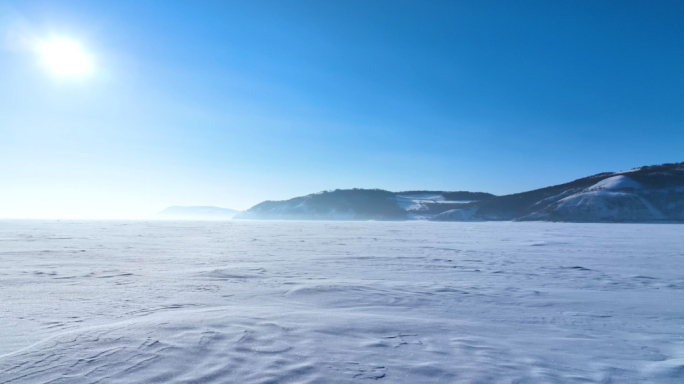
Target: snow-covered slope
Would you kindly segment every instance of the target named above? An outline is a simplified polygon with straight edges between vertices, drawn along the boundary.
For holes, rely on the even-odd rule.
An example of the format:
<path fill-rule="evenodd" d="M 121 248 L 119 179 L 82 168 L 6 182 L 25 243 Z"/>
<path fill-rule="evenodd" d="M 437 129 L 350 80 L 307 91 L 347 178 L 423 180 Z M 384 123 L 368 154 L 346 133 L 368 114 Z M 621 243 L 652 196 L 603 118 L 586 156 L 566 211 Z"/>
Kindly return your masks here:
<path fill-rule="evenodd" d="M 623 172 L 599 174 L 565 184 L 528 192 L 494 198 L 489 200 L 470 204 L 435 216 L 433 220 L 446 221 L 517 220 L 525 221 L 534 220 L 580 222 L 643 222 L 684 221 L 684 163 L 645 167 Z"/>
<path fill-rule="evenodd" d="M 413 191 L 399 192 L 392 192 L 376 189 L 351 189 L 321 192 L 284 201 L 269 201 L 263 202 L 235 216 L 236 219 L 284 219 L 307 220 L 395 220 L 426 219 L 443 212 L 471 202 L 493 197 L 491 194 L 476 192 Z"/>
<path fill-rule="evenodd" d="M 175 220 L 231 220 L 239 211 L 230 209 L 208 206 L 171 206 L 156 214 L 154 219 Z"/>
<path fill-rule="evenodd" d="M 586 189 L 563 198 L 537 212 L 524 216 L 520 220 L 552 220 L 575 221 L 627 221 L 634 222 L 667 220 L 667 216 L 654 207 L 648 200 L 648 196 L 644 196 L 645 189 L 642 185 L 625 175 L 617 175 L 601 181 Z"/>

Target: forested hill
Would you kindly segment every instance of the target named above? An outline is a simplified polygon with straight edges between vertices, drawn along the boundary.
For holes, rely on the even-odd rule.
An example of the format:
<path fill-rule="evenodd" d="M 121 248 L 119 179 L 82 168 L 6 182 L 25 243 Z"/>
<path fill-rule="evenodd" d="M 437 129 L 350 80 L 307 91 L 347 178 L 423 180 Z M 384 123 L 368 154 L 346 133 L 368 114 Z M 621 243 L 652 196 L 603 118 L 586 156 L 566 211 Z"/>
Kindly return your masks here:
<path fill-rule="evenodd" d="M 377 189 L 344 189 L 317 193 L 282 201 L 265 201 L 235 216 L 236 219 L 268 219 L 301 220 L 396 220 L 425 219 L 472 202 L 496 197 L 488 193 L 478 192 L 412 191 L 400 192 L 393 192 Z"/>

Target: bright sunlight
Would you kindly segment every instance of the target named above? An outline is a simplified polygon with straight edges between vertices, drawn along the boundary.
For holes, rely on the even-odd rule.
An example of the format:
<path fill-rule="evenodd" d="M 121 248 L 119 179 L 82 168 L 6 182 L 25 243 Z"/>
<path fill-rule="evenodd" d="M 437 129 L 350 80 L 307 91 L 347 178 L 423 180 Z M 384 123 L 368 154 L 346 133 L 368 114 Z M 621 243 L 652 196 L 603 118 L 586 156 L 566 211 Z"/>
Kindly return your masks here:
<path fill-rule="evenodd" d="M 55 73 L 62 76 L 81 76 L 86 75 L 92 71 L 93 67 L 92 60 L 79 43 L 73 41 L 59 39 L 61 40 L 51 40 L 41 45 L 40 52 L 45 62 L 50 70 Z"/>

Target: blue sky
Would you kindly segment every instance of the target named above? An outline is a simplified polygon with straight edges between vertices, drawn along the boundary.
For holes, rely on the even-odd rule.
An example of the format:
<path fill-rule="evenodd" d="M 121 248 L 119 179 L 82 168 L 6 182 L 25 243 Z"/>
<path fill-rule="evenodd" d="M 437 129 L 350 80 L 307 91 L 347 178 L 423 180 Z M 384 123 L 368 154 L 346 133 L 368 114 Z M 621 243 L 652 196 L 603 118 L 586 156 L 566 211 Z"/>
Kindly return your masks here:
<path fill-rule="evenodd" d="M 0 1 L 0 217 L 142 218 L 171 205 L 210 205 L 243 209 L 267 199 L 277 200 L 334 188 L 353 188 L 467 190 L 506 194 L 557 184 L 599 172 L 684 160 L 684 22 L 684 3 L 675 1 L 240 1 L 135 1 Z M 93 61 L 92 75 L 62 78 L 47 70 L 36 53 L 22 44 L 26 39 L 43 40 L 55 37 L 77 40 Z"/>

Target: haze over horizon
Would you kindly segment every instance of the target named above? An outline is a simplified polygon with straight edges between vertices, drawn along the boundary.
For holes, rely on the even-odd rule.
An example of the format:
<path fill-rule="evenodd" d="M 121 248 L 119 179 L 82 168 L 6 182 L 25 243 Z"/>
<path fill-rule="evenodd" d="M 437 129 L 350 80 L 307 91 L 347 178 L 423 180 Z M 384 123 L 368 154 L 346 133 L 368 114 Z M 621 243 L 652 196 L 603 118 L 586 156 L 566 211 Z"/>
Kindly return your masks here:
<path fill-rule="evenodd" d="M 596 173 L 683 160 L 684 25 L 681 21 L 684 3 L 635 1 L 574 2 L 436 1 L 426 8 L 423 2 L 391 1 L 314 1 L 176 2 L 0 1 L 0 218 L 144 218 L 171 205 L 215 206 L 243 210 L 264 200 L 279 200 L 337 188 L 380 188 L 393 191 L 414 190 L 479 191 L 501 195 L 554 185 Z"/>

